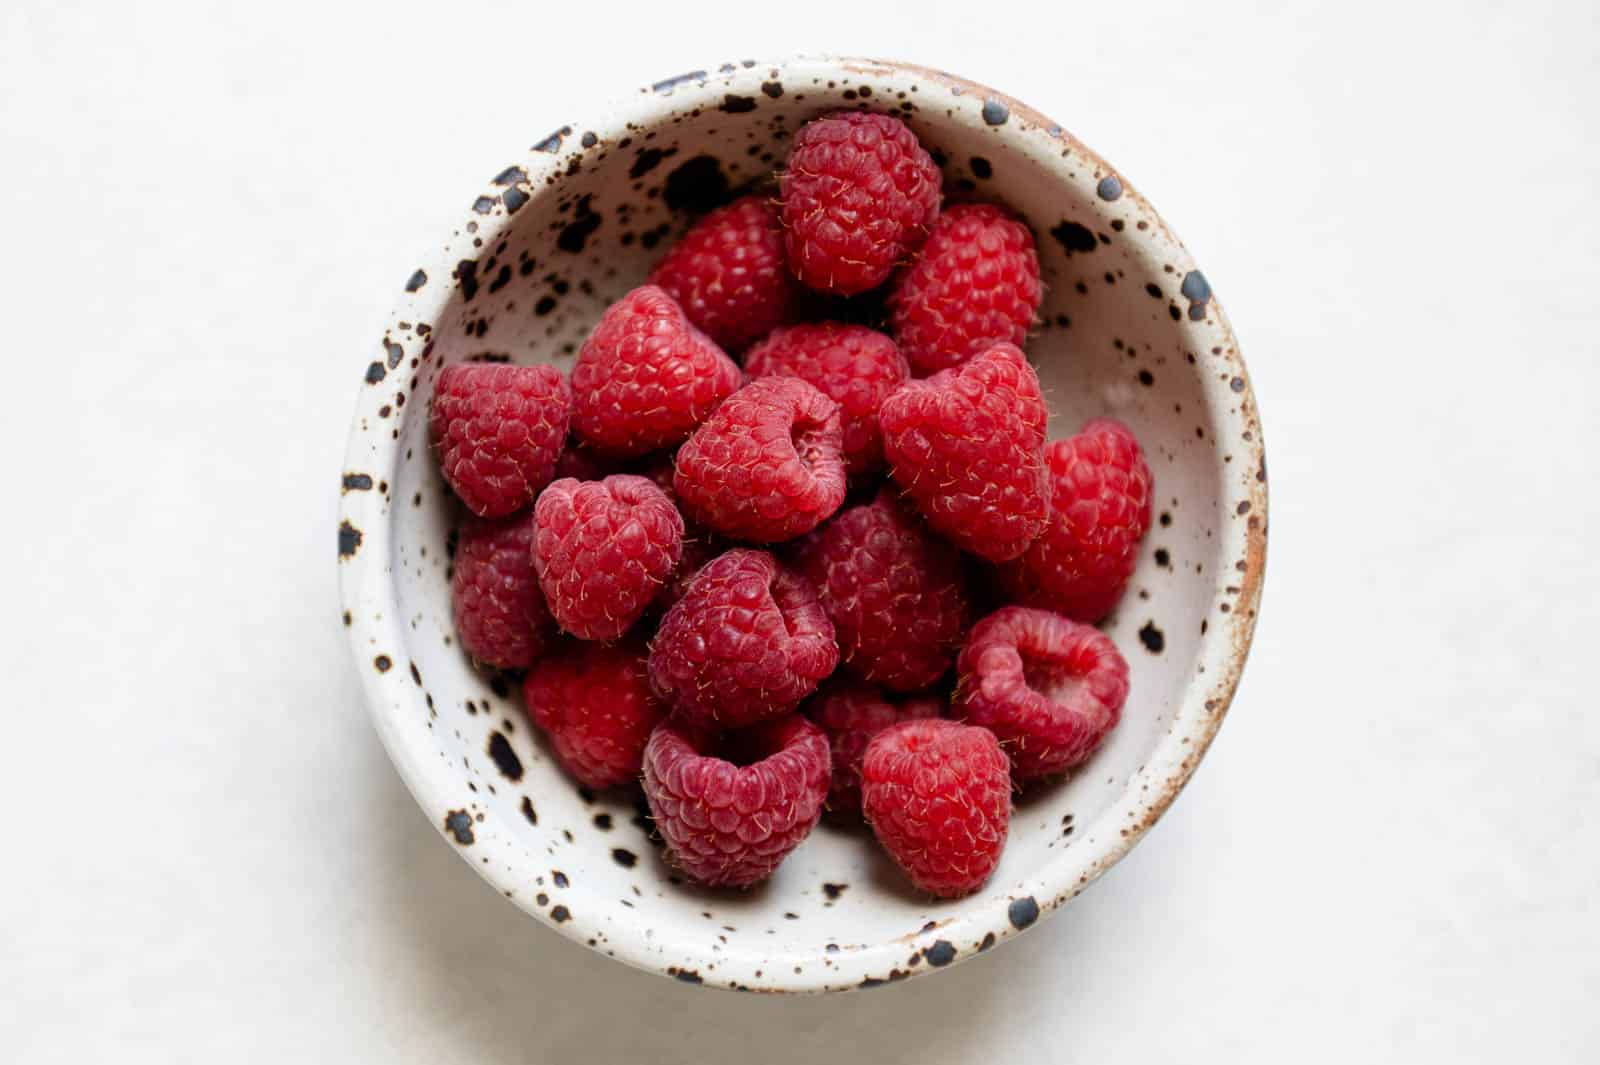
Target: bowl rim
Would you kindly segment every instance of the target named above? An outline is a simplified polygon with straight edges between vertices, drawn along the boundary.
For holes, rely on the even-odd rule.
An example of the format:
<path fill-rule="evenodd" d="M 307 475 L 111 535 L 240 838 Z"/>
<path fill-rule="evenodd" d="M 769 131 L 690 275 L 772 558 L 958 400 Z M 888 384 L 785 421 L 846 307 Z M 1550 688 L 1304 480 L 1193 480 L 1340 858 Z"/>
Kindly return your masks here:
<path fill-rule="evenodd" d="M 1225 344 L 1199 378 L 1217 440 L 1237 441 L 1252 478 L 1221 477 L 1221 510 L 1246 518 L 1217 529 L 1222 556 L 1241 560 L 1232 595 L 1217 581 L 1194 661 L 1205 667 L 1206 685 L 1191 676 L 1167 732 L 1097 821 L 1109 830 L 1081 837 L 985 907 L 893 939 L 830 955 L 831 967 L 810 965 L 798 976 L 777 957 L 762 980 L 738 980 L 732 966 L 705 980 L 638 929 L 627 935 L 610 926 L 606 954 L 637 968 L 695 983 L 759 991 L 814 992 L 869 986 L 946 968 L 1021 932 L 1069 901 L 1125 855 L 1168 809 L 1196 770 L 1226 715 L 1248 656 L 1259 610 L 1268 525 L 1264 443 L 1252 387 L 1232 329 L 1214 295 L 1206 305 Z M 388 322 L 385 338 L 368 353 L 342 469 L 338 521 L 341 607 L 367 707 L 385 749 L 414 798 L 442 836 L 450 832 L 442 813 L 454 802 L 448 773 L 402 738 L 389 708 L 423 701 L 423 690 L 401 665 L 407 636 L 388 567 L 392 546 L 386 502 L 379 491 L 350 491 L 352 471 L 367 471 L 367 483 L 397 466 L 401 410 L 380 413 L 393 389 L 373 386 L 402 366 L 400 348 L 388 342 L 401 322 L 432 322 L 446 309 L 456 286 L 451 264 L 478 257 L 474 237 L 490 248 L 509 225 L 509 213 L 467 214 L 476 231 L 464 226 L 412 274 Z M 1025 104 L 977 82 L 920 65 L 895 61 L 803 54 L 772 61 L 743 60 L 655 82 L 596 109 L 604 124 L 588 126 L 606 140 L 632 122 L 650 127 L 687 105 L 712 103 L 731 88 L 757 87 L 775 71 L 791 76 L 902 78 L 968 97 L 974 124 L 999 113 L 1021 138 L 1046 138 L 1052 152 L 1065 151 L 1116 181 L 1153 233 L 1123 233 L 1145 255 L 1157 235 L 1167 242 L 1160 254 L 1180 272 L 1198 272 L 1187 251 L 1150 204 L 1112 166 L 1053 121 Z M 452 847 L 476 872 L 522 909 L 574 942 L 585 944 L 595 930 L 577 914 L 559 921 L 533 902 L 512 862 L 480 862 L 460 847 Z M 579 125 L 573 122 L 550 135 L 490 182 L 489 194 L 524 182 L 535 196 L 559 167 L 561 144 Z M 906 954 L 920 951 L 930 964 L 906 967 Z"/>

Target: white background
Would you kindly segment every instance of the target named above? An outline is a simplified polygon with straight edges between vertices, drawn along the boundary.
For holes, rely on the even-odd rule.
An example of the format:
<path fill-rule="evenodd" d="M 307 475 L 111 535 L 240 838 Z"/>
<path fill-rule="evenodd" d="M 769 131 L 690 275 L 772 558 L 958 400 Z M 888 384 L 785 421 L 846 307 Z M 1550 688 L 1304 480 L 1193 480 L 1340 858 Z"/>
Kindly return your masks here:
<path fill-rule="evenodd" d="M 954 3 L 516 3 L 7 3 L 0 10 L 0 308 L 4 313 L 5 564 L 0 752 L 0 1060 L 11 1062 L 721 1062 L 1594 1061 L 1600 1054 L 1599 702 L 1591 689 L 1600 619 L 1600 278 L 1595 3 Z M 391 770 L 366 719 L 335 606 L 334 490 L 360 369 L 415 258 L 448 233 L 484 180 L 594 101 L 694 66 L 797 49 L 908 58 L 990 83 L 1040 107 L 1116 163 L 1182 233 L 1234 320 L 1258 390 L 1270 456 L 1272 537 L 1260 634 L 1238 700 L 1206 764 L 1163 823 L 1088 894 L 1017 942 L 935 977 L 850 997 L 783 1001 L 699 991 L 631 971 L 560 939 L 506 905 L 437 839 Z"/>

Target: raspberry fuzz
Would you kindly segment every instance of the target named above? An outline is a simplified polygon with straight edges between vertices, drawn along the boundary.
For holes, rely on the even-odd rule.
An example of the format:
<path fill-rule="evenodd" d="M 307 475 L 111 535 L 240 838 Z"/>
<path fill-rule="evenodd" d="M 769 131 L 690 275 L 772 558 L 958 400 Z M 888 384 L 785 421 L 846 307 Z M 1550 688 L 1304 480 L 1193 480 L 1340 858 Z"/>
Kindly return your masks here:
<path fill-rule="evenodd" d="M 524 684 L 525 705 L 532 720 L 547 734 L 563 768 L 580 783 L 597 790 L 625 784 L 639 777 L 647 738 L 666 712 L 648 687 L 644 658 L 638 646 L 574 642 L 533 666 Z"/>
<path fill-rule="evenodd" d="M 1043 460 L 1047 413 L 1036 374 L 1016 346 L 1002 342 L 954 369 L 905 384 L 885 401 L 879 415 L 892 474 L 933 528 L 961 548 L 995 563 L 1020 556 L 1047 524 L 1051 486 Z"/>
<path fill-rule="evenodd" d="M 551 613 L 565 631 L 583 640 L 615 640 L 627 631 L 644 612 L 675 570 L 683 550 L 684 524 L 679 512 L 665 493 L 646 477 L 618 474 L 597 481 L 557 480 L 543 491 L 535 507 L 534 566 Z"/>
<path fill-rule="evenodd" d="M 764 378 L 752 382 L 723 403 L 676 453 L 674 489 L 687 515 L 698 524 L 737 539 L 759 542 L 778 542 L 809 532 L 838 508 L 847 492 L 838 406 L 810 384 L 796 378 Z"/>
<path fill-rule="evenodd" d="M 1000 609 L 975 625 L 958 660 L 959 681 L 952 711 L 991 731 L 1006 745 L 1018 781 L 1054 775 L 1082 763 L 1118 722 L 1129 684 L 1127 664 L 1113 642 L 1097 629 L 1043 610 L 1013 606 Z"/>
<path fill-rule="evenodd" d="M 769 552 L 734 548 L 703 566 L 662 621 L 649 651 L 650 680 L 658 693 L 689 721 L 707 726 L 740 727 L 789 712 L 835 669 L 839 657 L 833 628 L 807 579 L 781 567 Z"/>
<path fill-rule="evenodd" d="M 550 365 L 522 366 L 488 363 L 456 363 L 445 368 L 438 376 L 430 411 L 430 431 L 446 481 L 470 511 L 481 517 L 501 517 L 525 508 L 550 480 L 566 439 L 572 398 L 562 373 Z"/>
<path fill-rule="evenodd" d="M 689 877 L 708 886 L 748 887 L 768 878 L 818 822 L 830 781 L 830 746 L 820 728 L 798 715 L 787 715 L 731 737 L 719 737 L 670 720 L 659 725 L 650 737 L 643 762 L 644 788 L 654 821 L 669 849 L 669 859 Z"/>
<path fill-rule="evenodd" d="M 1011 809 L 1011 787 L 1007 760 L 992 732 L 947 720 L 912 720 L 887 727 L 871 740 L 862 759 L 862 807 L 875 835 L 918 888 L 938 897 L 952 898 L 972 893 L 985 883 L 997 865 L 1007 836 Z"/>
<path fill-rule="evenodd" d="M 892 116 L 859 112 L 838 112 L 809 122 L 796 133 L 780 183 L 781 209 L 789 266 L 798 279 L 815 290 L 849 296 L 877 287 L 920 246 L 939 211 L 941 174 L 908 126 Z"/>
<path fill-rule="evenodd" d="M 886 397 L 910 376 L 906 362 L 890 337 L 863 326 L 831 322 L 818 322 L 779 328 L 745 354 L 744 367 L 752 377 L 789 376 L 804 379 L 840 405 L 846 473 L 854 476 L 875 471 L 884 464 L 878 411 Z"/>
<path fill-rule="evenodd" d="M 649 280 L 678 301 L 688 319 L 728 351 L 740 351 L 792 317 L 796 293 L 785 263 L 783 235 L 774 210 L 761 196 L 747 196 L 709 213 L 687 231 L 654 268 Z"/>

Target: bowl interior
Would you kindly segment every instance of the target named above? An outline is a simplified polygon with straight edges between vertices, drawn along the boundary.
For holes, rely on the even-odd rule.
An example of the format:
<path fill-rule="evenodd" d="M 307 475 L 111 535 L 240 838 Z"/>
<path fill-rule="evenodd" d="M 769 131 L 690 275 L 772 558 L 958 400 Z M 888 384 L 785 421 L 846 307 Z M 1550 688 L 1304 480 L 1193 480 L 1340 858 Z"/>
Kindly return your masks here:
<path fill-rule="evenodd" d="M 485 187 L 444 249 L 409 279 L 404 305 L 367 370 L 350 462 L 340 554 L 362 573 L 346 590 L 384 741 L 430 816 L 463 856 L 520 906 L 599 950 L 691 980 L 723 985 L 809 989 L 870 983 L 941 966 L 1025 927 L 1116 859 L 1172 798 L 1212 734 L 1236 677 L 1254 613 L 1264 515 L 1258 430 L 1234 344 L 1204 281 L 1152 210 L 1103 163 L 1041 117 L 980 87 L 909 67 L 798 60 L 778 66 L 739 65 L 650 87 L 595 125 L 563 127 Z M 455 507 L 429 453 L 425 414 L 438 370 L 455 360 L 492 358 L 567 367 L 605 305 L 642 281 L 663 248 L 702 210 L 745 188 L 763 189 L 795 129 L 811 116 L 838 107 L 893 111 L 911 124 L 942 164 L 949 196 L 1001 201 L 1033 225 L 1047 288 L 1039 329 L 1027 346 L 1052 406 L 1052 435 L 1070 434 L 1088 417 L 1110 413 L 1136 430 L 1156 476 L 1156 519 L 1127 599 L 1105 627 L 1132 665 L 1132 691 L 1121 725 L 1088 765 L 1070 779 L 1020 795 L 1004 859 L 988 887 L 968 900 L 934 903 L 910 890 L 865 832 L 822 824 L 767 885 L 747 893 L 706 892 L 675 881 L 630 798 L 582 793 L 564 776 L 523 716 L 516 680 L 476 672 L 453 638 L 448 585 Z"/>

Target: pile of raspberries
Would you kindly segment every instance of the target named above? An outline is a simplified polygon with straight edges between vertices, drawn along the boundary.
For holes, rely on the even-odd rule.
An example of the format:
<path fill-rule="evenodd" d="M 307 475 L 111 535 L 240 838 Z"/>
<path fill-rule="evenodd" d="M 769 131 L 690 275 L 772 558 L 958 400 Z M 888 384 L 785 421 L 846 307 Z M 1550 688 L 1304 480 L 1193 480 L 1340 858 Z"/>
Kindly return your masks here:
<path fill-rule="evenodd" d="M 445 479 L 471 514 L 460 528 L 451 589 L 460 643 L 480 665 L 525 672 L 525 707 L 572 778 L 593 789 L 641 784 L 670 862 L 700 884 L 746 887 L 768 878 L 824 814 L 863 819 L 920 891 L 953 898 L 983 886 L 1000 859 L 1017 786 L 1066 773 L 1092 755 L 1118 721 L 1128 690 L 1128 664 L 1096 627 L 1122 597 L 1151 517 L 1152 478 L 1136 438 L 1116 421 L 1093 420 L 1072 438 L 1046 442 L 1047 411 L 1037 376 L 1020 349 L 1042 298 L 1031 230 L 1005 208 L 978 202 L 941 207 L 941 173 L 913 132 L 893 116 L 851 111 L 819 117 L 797 132 L 774 200 L 750 195 L 705 215 L 662 257 L 647 282 L 609 307 L 580 350 L 569 380 L 551 365 L 451 364 L 438 376 L 430 427 Z M 881 330 L 833 319 L 862 319 L 858 297 L 878 289 Z"/>

